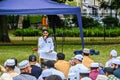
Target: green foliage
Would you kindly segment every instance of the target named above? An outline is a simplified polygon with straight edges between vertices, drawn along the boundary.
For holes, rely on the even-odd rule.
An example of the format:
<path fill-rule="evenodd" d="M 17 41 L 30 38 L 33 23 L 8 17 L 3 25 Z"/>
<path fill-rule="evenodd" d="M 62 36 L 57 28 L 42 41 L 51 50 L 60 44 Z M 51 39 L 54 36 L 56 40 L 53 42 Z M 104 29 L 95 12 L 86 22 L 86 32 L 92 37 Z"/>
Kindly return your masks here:
<path fill-rule="evenodd" d="M 41 33 L 40 32 L 38 29 L 28 28 L 26 29 L 17 29 L 14 33 L 13 31 L 13 35 L 18 36 L 37 36 Z"/>
<path fill-rule="evenodd" d="M 76 0 L 70 1 L 71 0 L 67 0 L 66 3 L 67 4 L 72 6 L 76 6 Z"/>
<path fill-rule="evenodd" d="M 107 28 L 106 29 L 104 33 L 104 27 L 101 27 L 97 26 L 99 27 L 94 28 L 96 27 L 89 28 L 85 28 L 83 29 L 83 33 L 85 37 L 103 37 L 105 33 L 106 38 L 107 37 L 115 37 L 120 35 L 120 28 L 119 27 L 115 27 Z M 66 37 L 79 37 L 80 36 L 80 32 L 79 28 L 56 28 L 56 36 L 59 37 L 65 36 Z M 40 36 L 42 34 L 42 30 L 41 30 L 30 28 L 26 29 L 17 29 L 14 33 L 13 31 L 13 35 L 18 36 Z M 52 35 L 54 34 L 52 29 L 49 29 L 50 36 L 54 36 Z"/>
<path fill-rule="evenodd" d="M 119 20 L 120 19 L 110 16 L 106 16 L 103 20 L 102 18 L 103 23 L 108 27 L 109 25 L 109 27 L 112 26 L 118 26 Z"/>
<path fill-rule="evenodd" d="M 92 17 L 88 17 L 82 16 L 83 27 L 86 28 L 91 27 L 95 27 L 100 25 L 97 20 L 93 19 Z"/>
<path fill-rule="evenodd" d="M 31 15 L 33 16 L 29 16 L 30 21 L 30 23 L 38 23 L 42 21 L 42 16 L 40 15 Z M 28 16 L 24 16 L 24 18 L 26 21 Z"/>

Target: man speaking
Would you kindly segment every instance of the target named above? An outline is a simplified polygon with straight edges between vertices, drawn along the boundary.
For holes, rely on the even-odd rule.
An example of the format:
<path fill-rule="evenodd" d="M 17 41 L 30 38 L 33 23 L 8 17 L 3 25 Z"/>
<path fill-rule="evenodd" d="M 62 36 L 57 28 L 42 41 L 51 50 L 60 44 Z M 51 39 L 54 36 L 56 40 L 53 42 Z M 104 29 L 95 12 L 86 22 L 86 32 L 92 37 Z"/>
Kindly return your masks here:
<path fill-rule="evenodd" d="M 51 60 L 56 60 L 56 56 L 57 54 L 54 50 L 54 46 L 52 38 L 49 37 L 49 34 L 47 29 L 43 29 L 42 34 L 42 35 L 38 40 L 38 54 L 40 58 L 40 59 Z"/>

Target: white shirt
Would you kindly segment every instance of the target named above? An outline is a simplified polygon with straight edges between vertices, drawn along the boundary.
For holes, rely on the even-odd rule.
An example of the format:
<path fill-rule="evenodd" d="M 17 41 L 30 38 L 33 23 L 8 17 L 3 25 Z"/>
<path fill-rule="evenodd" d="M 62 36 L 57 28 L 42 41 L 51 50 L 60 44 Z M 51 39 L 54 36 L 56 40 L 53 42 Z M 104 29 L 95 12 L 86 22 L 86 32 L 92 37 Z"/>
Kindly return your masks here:
<path fill-rule="evenodd" d="M 7 73 L 3 73 L 1 77 L 0 76 L 0 80 L 13 80 L 11 75 Z"/>
<path fill-rule="evenodd" d="M 45 41 L 43 38 L 44 37 L 40 37 L 38 41 L 38 53 L 40 58 L 50 60 L 56 60 L 57 55 L 56 57 L 57 53 L 54 51 L 54 47 L 53 43 L 52 38 L 48 37 Z M 51 50 L 52 50 L 52 52 L 48 52 Z"/>
<path fill-rule="evenodd" d="M 54 46 L 53 43 L 52 38 L 48 37 L 45 42 L 44 38 L 43 40 L 43 37 L 40 37 L 38 41 L 38 46 L 39 46 L 38 50 L 44 50 L 45 52 L 49 52 L 50 50 L 54 50 Z"/>
<path fill-rule="evenodd" d="M 80 71 L 83 70 L 89 70 L 87 67 L 82 64 L 76 64 L 76 65 L 71 67 L 69 71 L 68 76 L 69 78 L 69 74 L 74 73 L 75 73 L 75 76 L 73 77 L 77 77 L 73 79 L 76 80 L 80 80 Z"/>
<path fill-rule="evenodd" d="M 116 59 L 117 58 L 114 58 L 110 59 L 106 62 L 105 67 L 111 67 L 112 61 Z"/>

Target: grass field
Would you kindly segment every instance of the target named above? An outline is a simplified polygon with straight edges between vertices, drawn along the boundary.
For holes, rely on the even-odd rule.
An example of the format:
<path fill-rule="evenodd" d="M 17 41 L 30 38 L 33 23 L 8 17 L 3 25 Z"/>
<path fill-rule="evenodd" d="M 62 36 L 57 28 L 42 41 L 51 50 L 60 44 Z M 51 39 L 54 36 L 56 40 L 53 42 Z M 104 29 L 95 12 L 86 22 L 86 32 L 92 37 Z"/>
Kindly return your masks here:
<path fill-rule="evenodd" d="M 28 45 L 30 46 L 0 46 L 0 64 L 1 64 L 3 65 L 5 60 L 9 58 L 10 58 L 14 57 L 18 59 L 18 61 L 20 61 L 24 59 L 28 59 L 28 56 L 31 54 L 33 54 L 32 48 L 34 48 L 37 46 L 32 46 Z M 95 60 L 93 61 L 99 62 L 105 64 L 105 63 L 109 58 L 109 52 L 113 49 L 117 50 L 119 57 L 120 55 L 120 44 L 113 44 L 109 45 L 85 45 L 86 48 L 95 49 L 96 51 L 100 51 L 100 55 L 93 55 L 89 56 L 93 59 Z M 63 52 L 66 56 L 66 60 L 70 60 L 73 56 L 73 52 L 76 50 L 81 50 L 81 45 L 64 45 L 63 48 Z M 62 52 L 62 45 L 57 45 L 57 52 Z M 35 55 L 37 55 L 37 52 L 34 52 Z"/>

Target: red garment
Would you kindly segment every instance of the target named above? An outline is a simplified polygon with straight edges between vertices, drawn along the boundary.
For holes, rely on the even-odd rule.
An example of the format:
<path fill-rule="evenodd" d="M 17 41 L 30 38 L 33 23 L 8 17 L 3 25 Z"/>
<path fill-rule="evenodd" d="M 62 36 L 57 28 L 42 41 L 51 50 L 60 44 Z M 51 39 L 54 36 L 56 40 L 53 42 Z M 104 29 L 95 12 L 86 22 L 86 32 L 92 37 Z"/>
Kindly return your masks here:
<path fill-rule="evenodd" d="M 93 69 L 95 70 L 91 70 L 89 76 L 92 80 L 96 80 L 97 77 L 99 73 L 97 70 L 98 69 Z"/>

